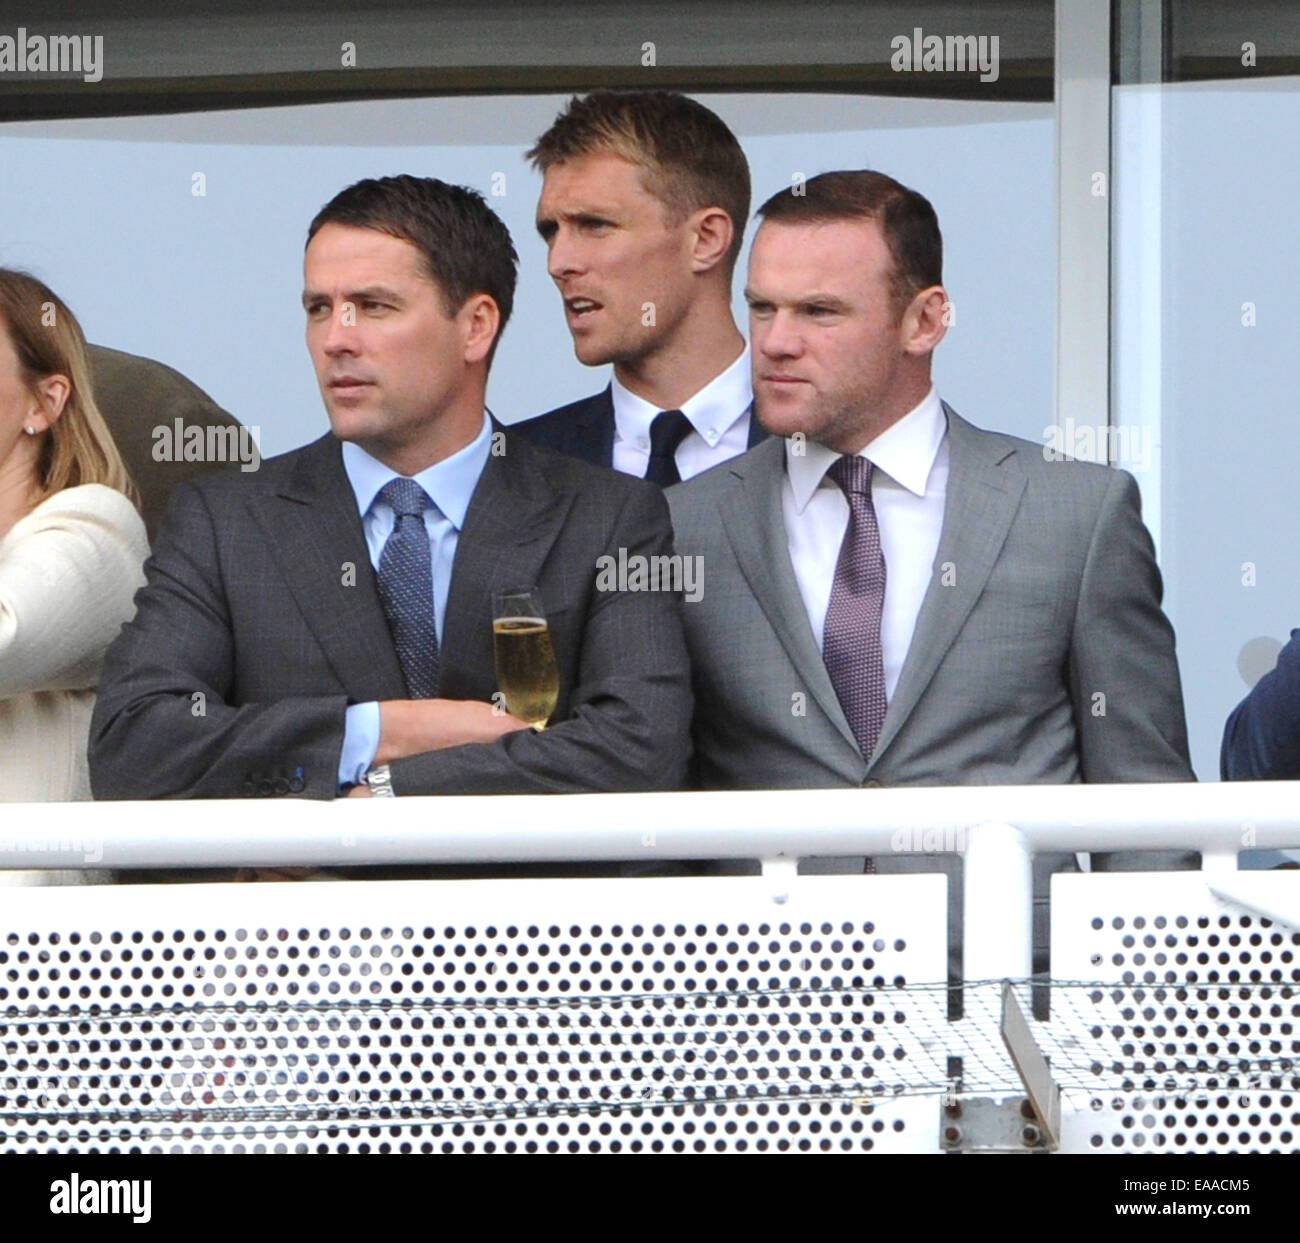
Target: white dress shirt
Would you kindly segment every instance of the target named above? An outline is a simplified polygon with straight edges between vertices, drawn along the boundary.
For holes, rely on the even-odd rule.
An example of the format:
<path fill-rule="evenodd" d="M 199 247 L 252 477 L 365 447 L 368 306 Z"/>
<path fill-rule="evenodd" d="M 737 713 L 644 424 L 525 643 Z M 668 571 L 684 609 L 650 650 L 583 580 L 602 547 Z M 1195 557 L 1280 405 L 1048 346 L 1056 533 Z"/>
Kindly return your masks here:
<path fill-rule="evenodd" d="M 880 636 L 887 696 L 893 698 L 921 606 L 931 580 L 943 523 L 949 460 L 946 417 L 934 386 L 914 409 L 867 445 L 859 454 L 873 463 L 872 500 L 879 528 L 887 578 Z M 839 455 L 823 445 L 807 440 L 803 455 L 794 455 L 790 441 L 786 445 L 786 473 L 783 485 L 783 513 L 789 551 L 797 582 L 818 647 L 822 646 L 824 629 L 840 548 L 849 523 L 850 508 L 841 488 L 825 474 Z"/>
<path fill-rule="evenodd" d="M 683 481 L 747 450 L 753 401 L 750 352 L 747 345 L 737 359 L 679 408 L 694 429 L 684 437 L 674 453 L 679 475 Z M 612 464 L 616 470 L 644 478 L 650 459 L 650 424 L 662 409 L 629 391 L 614 376 L 611 381 L 615 426 Z"/>

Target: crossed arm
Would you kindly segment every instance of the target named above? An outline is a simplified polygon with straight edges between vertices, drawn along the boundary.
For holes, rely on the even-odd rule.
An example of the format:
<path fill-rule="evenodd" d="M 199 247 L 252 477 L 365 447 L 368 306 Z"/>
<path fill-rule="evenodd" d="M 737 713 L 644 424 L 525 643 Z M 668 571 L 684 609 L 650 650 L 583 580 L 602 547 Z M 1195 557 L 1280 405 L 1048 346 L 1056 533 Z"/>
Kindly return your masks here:
<path fill-rule="evenodd" d="M 538 793 L 677 789 L 684 783 L 690 751 L 691 696 L 689 667 L 678 595 L 670 591 L 622 590 L 589 593 L 568 717 L 539 733 L 509 725 L 491 745 L 452 745 L 392 760 L 392 782 L 397 795 L 439 792 L 472 793 Z M 597 578 L 596 556 L 663 557 L 673 553 L 672 532 L 666 501 L 658 490 L 639 489 L 629 493 L 600 548 L 591 547 L 573 573 Z M 473 725 L 472 714 L 488 707 L 475 704 L 461 720 Z"/>
<path fill-rule="evenodd" d="M 333 798 L 338 794 L 338 769 L 348 699 L 344 693 L 309 693 L 298 674 L 294 655 L 316 641 L 304 627 L 263 655 L 253 650 L 266 637 L 242 631 L 227 583 L 245 571 L 235 556 L 224 556 L 204 490 L 182 484 L 147 568 L 148 585 L 137 598 L 137 615 L 109 651 L 91 730 L 91 784 L 97 798 L 232 797 L 264 792 L 265 781 L 306 797 Z M 397 794 L 547 792 L 674 788 L 682 778 L 689 752 L 690 691 L 679 600 L 669 592 L 590 593 L 569 717 L 539 735 L 485 703 L 443 700 L 389 701 L 380 705 L 381 733 L 376 763 L 390 763 Z M 607 547 L 655 555 L 671 553 L 671 529 L 662 496 L 637 490 L 612 522 Z M 236 693 L 238 659 L 280 662 L 284 695 L 242 703 Z M 595 557 L 574 572 L 596 575 Z"/>

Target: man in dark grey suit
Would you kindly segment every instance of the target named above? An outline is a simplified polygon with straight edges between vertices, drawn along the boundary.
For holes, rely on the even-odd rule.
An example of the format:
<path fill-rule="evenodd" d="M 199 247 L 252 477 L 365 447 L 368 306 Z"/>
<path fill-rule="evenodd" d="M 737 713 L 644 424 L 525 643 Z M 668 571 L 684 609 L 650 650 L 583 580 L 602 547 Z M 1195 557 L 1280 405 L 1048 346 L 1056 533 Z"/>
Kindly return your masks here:
<path fill-rule="evenodd" d="M 689 684 L 678 598 L 667 592 L 600 592 L 598 559 L 670 553 L 669 517 L 660 490 L 535 448 L 497 427 L 483 407 L 488 366 L 513 300 L 516 258 L 507 230 L 476 193 L 429 179 L 399 177 L 357 183 L 334 198 L 311 224 L 304 265 L 307 341 L 331 423 L 332 433 L 251 473 L 231 472 L 180 485 L 156 542 L 134 618 L 108 653 L 91 733 L 91 775 L 97 798 L 290 794 L 331 799 L 344 788 L 354 795 L 654 789 L 679 785 L 688 756 Z M 523 585 L 539 588 L 559 670 L 559 702 L 544 733 L 530 730 L 495 703 L 492 592 Z"/>
<path fill-rule="evenodd" d="M 1160 607 L 1160 580 L 1132 476 L 1103 466 L 1046 459 L 1042 446 L 974 428 L 939 400 L 930 381 L 930 355 L 947 328 L 938 223 L 927 200 L 880 173 L 843 171 L 813 178 L 800 196 L 783 191 L 763 205 L 748 282 L 757 409 L 773 440 L 669 492 L 679 554 L 703 558 L 704 598 L 685 607 L 697 699 L 695 731 L 701 781 L 708 787 L 1192 780 L 1172 630 Z"/>
<path fill-rule="evenodd" d="M 748 164 L 735 136 L 716 114 L 688 97 L 665 91 L 597 92 L 573 100 L 527 155 L 545 179 L 535 219 L 548 249 L 548 270 L 560 291 L 577 358 L 589 367 L 613 363 L 613 378 L 606 390 L 517 425 L 517 430 L 534 443 L 665 485 L 684 480 L 757 444 L 766 434 L 752 414 L 749 359 L 731 310 L 731 279 L 740 250 L 751 197 Z"/>

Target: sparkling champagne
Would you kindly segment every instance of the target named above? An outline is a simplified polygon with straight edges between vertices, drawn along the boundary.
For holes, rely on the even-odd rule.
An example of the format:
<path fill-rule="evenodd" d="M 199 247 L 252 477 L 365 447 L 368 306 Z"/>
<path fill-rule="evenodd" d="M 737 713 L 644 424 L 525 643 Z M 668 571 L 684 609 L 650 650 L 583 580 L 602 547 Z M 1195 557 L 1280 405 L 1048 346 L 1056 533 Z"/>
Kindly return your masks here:
<path fill-rule="evenodd" d="M 536 728 L 543 728 L 557 705 L 559 689 L 558 672 L 548 627 L 545 619 L 533 617 L 504 617 L 495 619 L 493 625 L 495 662 L 498 684 L 510 713 Z"/>

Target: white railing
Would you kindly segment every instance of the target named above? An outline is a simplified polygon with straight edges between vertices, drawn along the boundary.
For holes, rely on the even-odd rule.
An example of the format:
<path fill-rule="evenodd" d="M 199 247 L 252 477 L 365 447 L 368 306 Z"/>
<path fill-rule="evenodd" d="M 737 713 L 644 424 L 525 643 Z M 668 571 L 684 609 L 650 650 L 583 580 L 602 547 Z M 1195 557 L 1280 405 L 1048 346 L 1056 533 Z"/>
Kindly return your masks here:
<path fill-rule="evenodd" d="M 291 799 L 0 805 L 0 855 L 10 867 L 79 867 L 39 843 L 78 836 L 102 843 L 105 857 L 88 865 L 102 867 L 366 864 L 420 862 L 678 858 L 777 858 L 889 852 L 909 834 L 956 831 L 987 823 L 1015 824 L 1031 851 L 1187 848 L 1225 856 L 1244 849 L 1300 848 L 1300 782 L 1193 784 L 941 787 L 870 790 L 807 790 L 546 796 L 474 796 L 319 802 Z"/>
<path fill-rule="evenodd" d="M 1030 975 L 1032 901 L 1030 867 L 1034 853 L 1165 849 L 1200 851 L 1215 893 L 1291 925 L 1300 924 L 1300 896 L 1281 910 L 1253 895 L 1250 874 L 1236 872 L 1236 855 L 1243 850 L 1300 849 L 1300 782 L 1259 783 L 1047 786 L 663 793 L 639 795 L 448 797 L 318 803 L 291 799 L 82 804 L 0 804 L 0 865 L 6 868 L 315 867 L 412 864 L 759 859 L 774 891 L 796 883 L 796 861 L 811 856 L 878 856 L 901 852 L 960 854 L 965 869 L 964 974 L 969 980 Z"/>
<path fill-rule="evenodd" d="M 1022 1039 L 1040 1051 L 1062 1102 L 1051 1140 L 1064 1151 L 1295 1150 L 1294 1128 L 1271 1120 L 1300 1085 L 1300 1044 L 1288 1033 L 1300 1009 L 1300 873 L 1238 871 L 1239 851 L 1300 848 L 1300 783 L 406 799 L 326 804 L 288 800 L 0 806 L 0 866 L 64 870 L 476 863 L 491 879 L 248 885 L 201 884 L 0 889 L 0 1151 L 224 1151 L 590 1149 L 937 1151 L 1042 1147 L 1003 1042 L 1002 979 L 1031 975 L 1034 853 L 1163 849 L 1202 854 L 1203 871 L 1053 878 L 1051 987 L 1019 985 Z M 960 856 L 965 880 L 961 1018 L 944 983 L 953 929 L 939 876 L 799 875 L 803 857 Z M 644 876 L 532 880 L 511 864 L 630 860 Z M 759 876 L 654 877 L 656 861 L 760 859 Z M 1230 1091 L 1245 1120 L 1228 1134 L 1205 1129 L 1203 1104 Z M 128 1048 L 143 1015 L 158 1033 L 137 1064 Z"/>

